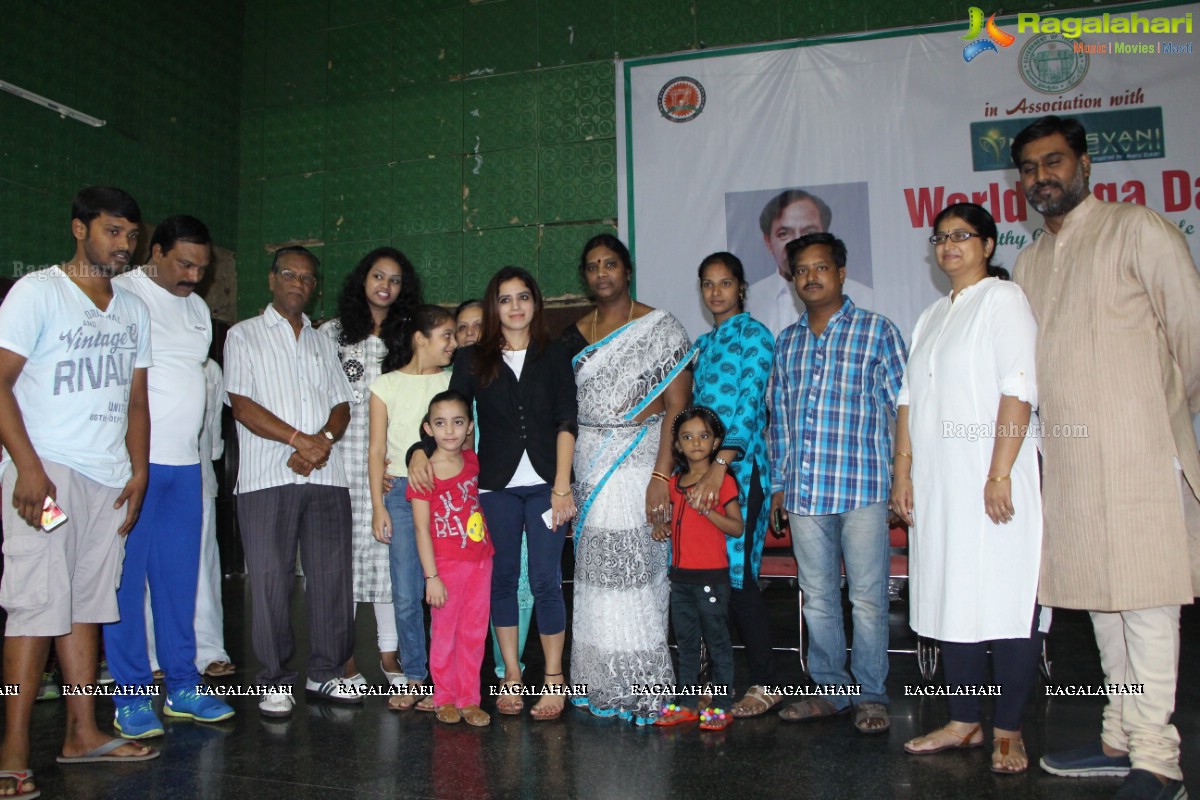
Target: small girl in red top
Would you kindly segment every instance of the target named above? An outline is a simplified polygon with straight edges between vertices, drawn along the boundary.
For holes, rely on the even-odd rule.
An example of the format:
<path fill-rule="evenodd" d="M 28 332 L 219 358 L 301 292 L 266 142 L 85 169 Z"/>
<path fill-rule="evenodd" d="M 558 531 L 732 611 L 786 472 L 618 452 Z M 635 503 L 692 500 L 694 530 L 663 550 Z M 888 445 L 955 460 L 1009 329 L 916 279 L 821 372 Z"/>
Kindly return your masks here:
<path fill-rule="evenodd" d="M 736 481 L 731 474 L 725 474 L 715 506 L 702 514 L 691 504 L 687 491 L 698 483 L 710 467 L 726 431 L 715 411 L 703 406 L 691 406 L 674 419 L 672 431 L 676 473 L 668 482 L 672 506 L 670 526 L 656 526 L 653 536 L 658 540 L 672 539 L 671 594 L 671 617 L 678 646 L 680 681 L 698 681 L 700 670 L 700 653 L 702 636 L 712 658 L 715 694 L 710 705 L 699 714 L 702 730 L 723 730 L 733 721 L 727 706 L 734 676 L 732 647 L 727 621 L 730 584 L 726 537 L 740 537 L 744 531 Z M 697 719 L 697 711 L 684 694 L 663 708 L 657 725 L 669 726 Z"/>
<path fill-rule="evenodd" d="M 412 506 L 417 549 L 426 579 L 425 597 L 431 608 L 430 670 L 434 681 L 434 703 L 438 720 L 449 724 L 464 720 L 472 726 L 487 726 L 491 717 L 480 708 L 480 672 L 489 617 L 493 547 L 481 512 L 478 495 L 479 464 L 474 452 L 463 448 L 474 432 L 470 406 L 460 393 L 445 390 L 432 397 L 423 430 L 435 440 L 436 449 L 430 460 L 436 478 L 432 491 L 418 492 L 410 482 L 406 495 Z"/>

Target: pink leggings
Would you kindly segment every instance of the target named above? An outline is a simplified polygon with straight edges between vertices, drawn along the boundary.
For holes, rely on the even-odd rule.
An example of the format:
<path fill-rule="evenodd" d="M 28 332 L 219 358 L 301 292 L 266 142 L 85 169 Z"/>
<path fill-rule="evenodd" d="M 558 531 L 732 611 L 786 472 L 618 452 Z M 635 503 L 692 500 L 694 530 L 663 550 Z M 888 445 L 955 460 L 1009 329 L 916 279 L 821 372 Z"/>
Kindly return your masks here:
<path fill-rule="evenodd" d="M 492 563 L 490 557 L 481 561 L 442 559 L 437 562 L 438 573 L 446 587 L 447 599 L 444 607 L 431 609 L 431 636 L 429 662 L 434 685 L 434 704 L 439 707 L 448 703 L 459 708 L 480 703 L 481 667 L 484 654 L 484 643 L 489 621 Z"/>

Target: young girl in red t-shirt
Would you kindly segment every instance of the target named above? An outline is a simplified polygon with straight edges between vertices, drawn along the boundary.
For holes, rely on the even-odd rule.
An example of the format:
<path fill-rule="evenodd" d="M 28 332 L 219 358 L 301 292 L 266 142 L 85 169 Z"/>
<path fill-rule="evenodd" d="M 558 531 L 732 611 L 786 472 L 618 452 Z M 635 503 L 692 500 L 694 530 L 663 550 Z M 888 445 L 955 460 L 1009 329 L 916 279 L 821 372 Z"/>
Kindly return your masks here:
<path fill-rule="evenodd" d="M 489 617 L 493 547 L 480 508 L 478 493 L 479 464 L 475 453 L 463 446 L 474 435 L 470 406 L 459 392 L 448 390 L 435 395 L 429 403 L 428 420 L 423 423 L 424 432 L 433 437 L 437 448 L 430 459 L 435 479 L 432 491 L 420 492 L 410 483 L 406 491 L 412 507 L 418 553 L 425 575 L 425 597 L 431 608 L 430 668 L 434 684 L 434 703 L 438 720 L 449 724 L 465 720 L 469 725 L 484 726 L 490 724 L 490 716 L 480 708 L 480 672 Z"/>
<path fill-rule="evenodd" d="M 713 662 L 713 698 L 709 706 L 700 712 L 701 730 L 722 730 L 732 722 L 728 704 L 734 676 L 732 646 L 726 621 L 730 590 L 726 537 L 742 536 L 743 524 L 736 481 L 730 473 L 724 476 L 716 505 L 702 513 L 690 502 L 688 490 L 696 485 L 711 466 L 713 455 L 718 452 L 726 429 L 715 412 L 705 406 L 692 406 L 680 413 L 673 422 L 673 446 L 676 464 L 675 476 L 668 480 L 672 507 L 670 526 L 656 526 L 653 537 L 661 541 L 669 537 L 672 542 L 671 591 L 671 617 L 679 652 L 679 676 L 683 687 L 673 703 L 664 706 L 656 725 L 670 726 L 694 720 L 698 717 L 694 699 L 698 691 L 685 682 L 699 679 L 701 639 L 707 646 Z"/>

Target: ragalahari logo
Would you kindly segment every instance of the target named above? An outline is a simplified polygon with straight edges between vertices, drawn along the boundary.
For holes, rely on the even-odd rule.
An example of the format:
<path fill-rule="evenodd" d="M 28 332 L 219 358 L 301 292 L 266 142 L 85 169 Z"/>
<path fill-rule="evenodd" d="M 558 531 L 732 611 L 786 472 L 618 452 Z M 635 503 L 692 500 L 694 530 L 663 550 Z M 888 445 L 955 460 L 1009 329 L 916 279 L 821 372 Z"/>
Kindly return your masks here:
<path fill-rule="evenodd" d="M 969 10 L 969 31 L 960 38 L 970 42 L 964 47 L 963 54 L 964 60 L 969 63 L 976 57 L 986 51 L 998 52 L 996 45 L 1006 48 L 1015 42 L 1015 37 L 999 28 L 994 21 L 995 13 L 988 17 L 985 26 L 983 9 L 972 6 Z M 986 32 L 987 38 L 983 39 L 977 39 L 981 32 Z"/>

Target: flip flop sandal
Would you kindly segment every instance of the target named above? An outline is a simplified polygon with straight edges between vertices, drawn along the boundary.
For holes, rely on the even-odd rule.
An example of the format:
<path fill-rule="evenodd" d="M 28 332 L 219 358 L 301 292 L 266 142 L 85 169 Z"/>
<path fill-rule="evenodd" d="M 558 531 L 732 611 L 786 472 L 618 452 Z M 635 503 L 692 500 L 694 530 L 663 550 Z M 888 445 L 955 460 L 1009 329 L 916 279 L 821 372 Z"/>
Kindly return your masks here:
<path fill-rule="evenodd" d="M 662 705 L 658 718 L 652 724 L 656 726 L 667 727 L 692 722 L 700 718 L 696 711 L 685 706 L 680 706 L 673 703 Z"/>
<path fill-rule="evenodd" d="M 226 661 L 214 661 L 207 666 L 204 671 L 204 675 L 211 677 L 226 677 L 236 673 L 236 666 L 230 662 Z"/>
<path fill-rule="evenodd" d="M 700 715 L 700 724 L 699 729 L 703 731 L 722 731 L 729 727 L 733 721 L 732 715 L 728 712 L 722 709 L 709 707 L 704 709 Z"/>
<path fill-rule="evenodd" d="M 394 711 L 406 711 L 411 709 L 418 704 L 418 695 L 413 692 L 404 692 L 406 693 L 392 695 L 387 702 L 387 709 Z"/>
<path fill-rule="evenodd" d="M 996 737 L 994 741 L 994 746 L 990 770 L 995 773 L 1002 774 L 1021 774 L 1028 770 L 1029 762 L 1022 738 Z M 1024 756 L 1027 764 L 1022 768 L 1009 768 L 1005 766 L 1005 761 L 1010 754 Z M 998 764 L 996 760 L 997 756 L 1001 759 Z"/>
<path fill-rule="evenodd" d="M 437 708 L 434 704 L 433 695 L 428 695 L 421 698 L 421 700 L 415 705 L 415 709 L 420 712 L 436 712 Z"/>
<path fill-rule="evenodd" d="M 755 685 L 750 687 L 741 700 L 734 703 L 731 712 L 735 718 L 751 718 L 764 715 L 782 702 L 782 698 L 770 696 L 762 686 Z"/>
<path fill-rule="evenodd" d="M 7 779 L 14 781 L 14 793 L 5 797 L 20 800 L 32 800 L 41 796 L 41 788 L 33 788 L 26 791 L 20 791 L 22 786 L 29 782 L 34 780 L 34 771 L 29 769 L 14 771 L 0 771 L 0 780 Z"/>
<path fill-rule="evenodd" d="M 976 724 L 963 734 L 957 733 L 944 727 L 907 741 L 904 745 L 905 752 L 915 755 L 930 755 L 953 749 L 971 749 L 983 747 L 983 739 L 976 741 L 971 741 L 972 737 L 981 730 L 981 726 Z M 911 746 L 918 740 L 927 738 L 941 731 L 945 731 L 954 740 L 944 745 L 930 749 L 917 749 Z"/>
<path fill-rule="evenodd" d="M 890 727 L 890 718 L 887 708 L 884 704 L 875 702 L 863 702 L 854 707 L 854 726 L 861 734 L 874 734 L 886 732 Z M 875 720 L 882 720 L 883 726 L 873 726 L 868 723 Z"/>
<path fill-rule="evenodd" d="M 149 752 L 136 756 L 121 756 L 113 755 L 114 751 L 127 745 L 142 746 L 133 741 L 123 739 L 113 739 L 80 756 L 71 756 L 59 755 L 55 760 L 61 764 L 76 764 L 106 762 L 138 762 L 151 760 L 160 756 L 162 751 L 150 748 L 146 748 Z"/>
<path fill-rule="evenodd" d="M 780 719 L 789 723 L 813 721 L 832 718 L 850 712 L 851 706 L 838 709 L 829 701 L 822 698 L 809 698 L 797 702 L 786 707 L 779 714 Z"/>
<path fill-rule="evenodd" d="M 501 693 L 496 703 L 497 710 L 500 714 L 512 716 L 520 715 L 524 708 L 525 703 L 521 692 L 524 687 L 520 681 L 504 681 L 501 685 Z M 517 692 L 512 692 L 514 686 Z"/>

